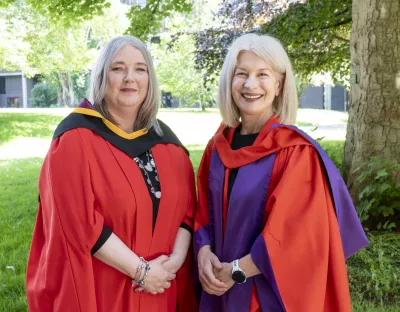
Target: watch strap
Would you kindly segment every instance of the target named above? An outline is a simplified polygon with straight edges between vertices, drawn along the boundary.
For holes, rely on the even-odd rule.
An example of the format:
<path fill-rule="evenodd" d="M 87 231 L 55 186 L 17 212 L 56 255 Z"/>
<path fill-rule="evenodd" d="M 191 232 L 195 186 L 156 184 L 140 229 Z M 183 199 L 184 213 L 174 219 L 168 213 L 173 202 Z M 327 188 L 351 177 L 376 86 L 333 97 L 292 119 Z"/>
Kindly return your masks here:
<path fill-rule="evenodd" d="M 239 266 L 238 259 L 234 260 L 233 263 L 232 272 L 233 272 L 239 269 L 240 270 L 241 270 Z"/>

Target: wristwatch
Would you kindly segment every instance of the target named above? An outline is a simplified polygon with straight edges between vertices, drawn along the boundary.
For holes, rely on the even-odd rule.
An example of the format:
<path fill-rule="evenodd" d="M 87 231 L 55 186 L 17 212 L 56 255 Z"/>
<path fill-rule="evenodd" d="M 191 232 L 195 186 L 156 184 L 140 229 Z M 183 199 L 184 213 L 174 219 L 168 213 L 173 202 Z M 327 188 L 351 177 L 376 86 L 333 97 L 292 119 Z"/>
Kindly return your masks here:
<path fill-rule="evenodd" d="M 238 284 L 241 284 L 245 282 L 247 278 L 245 273 L 239 266 L 239 260 L 234 260 L 233 263 L 232 271 L 231 276 L 233 280 L 234 281 Z"/>

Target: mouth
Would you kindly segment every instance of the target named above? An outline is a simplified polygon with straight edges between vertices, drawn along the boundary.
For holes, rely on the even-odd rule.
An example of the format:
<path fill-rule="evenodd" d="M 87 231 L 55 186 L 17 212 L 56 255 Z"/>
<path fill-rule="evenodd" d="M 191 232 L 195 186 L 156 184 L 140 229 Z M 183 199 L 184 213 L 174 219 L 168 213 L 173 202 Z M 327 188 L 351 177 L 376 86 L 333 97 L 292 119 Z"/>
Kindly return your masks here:
<path fill-rule="evenodd" d="M 138 90 L 131 88 L 124 88 L 120 90 L 123 92 L 127 92 L 132 93 L 130 92 L 135 92 Z"/>
<path fill-rule="evenodd" d="M 264 95 L 256 94 L 242 93 L 241 95 L 246 99 L 252 99 L 252 100 L 261 98 Z"/>

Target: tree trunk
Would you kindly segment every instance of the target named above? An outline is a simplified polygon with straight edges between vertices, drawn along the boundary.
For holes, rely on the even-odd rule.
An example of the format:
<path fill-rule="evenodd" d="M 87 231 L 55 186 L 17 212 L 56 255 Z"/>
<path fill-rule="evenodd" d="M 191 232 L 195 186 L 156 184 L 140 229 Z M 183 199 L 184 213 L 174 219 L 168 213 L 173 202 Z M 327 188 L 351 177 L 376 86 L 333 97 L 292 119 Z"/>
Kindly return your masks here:
<path fill-rule="evenodd" d="M 369 161 L 373 155 L 396 163 L 400 163 L 400 6 L 398 0 L 353 0 L 352 15 L 352 29 L 350 46 L 351 52 L 351 83 L 348 124 L 343 167 L 343 174 L 353 199 L 356 203 L 361 187 L 360 183 L 355 180 L 358 175 L 352 172 L 361 164 Z"/>
<path fill-rule="evenodd" d="M 61 88 L 61 92 L 59 95 L 59 101 L 58 106 L 73 106 L 75 103 L 75 96 L 73 88 L 71 75 L 69 71 L 68 71 L 64 73 L 58 73 L 59 81 L 60 79 Z"/>

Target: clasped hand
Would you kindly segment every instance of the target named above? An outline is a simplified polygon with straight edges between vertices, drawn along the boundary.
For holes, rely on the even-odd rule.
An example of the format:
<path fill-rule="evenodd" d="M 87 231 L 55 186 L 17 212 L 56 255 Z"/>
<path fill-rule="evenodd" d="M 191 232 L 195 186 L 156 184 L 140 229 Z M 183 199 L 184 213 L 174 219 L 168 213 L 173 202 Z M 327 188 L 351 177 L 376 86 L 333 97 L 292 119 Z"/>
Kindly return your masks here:
<path fill-rule="evenodd" d="M 145 291 L 154 295 L 162 293 L 171 286 L 171 281 L 176 278 L 176 273 L 182 265 L 185 259 L 176 255 L 172 254 L 169 256 L 163 255 L 151 261 L 149 261 L 150 269 L 145 279 L 145 285 L 136 288 L 135 292 Z"/>
<path fill-rule="evenodd" d="M 221 296 L 233 286 L 234 282 L 231 277 L 232 265 L 231 263 L 221 263 L 216 255 L 211 251 L 210 246 L 205 246 L 200 249 L 198 256 L 199 278 L 203 288 L 207 293 L 214 295 Z"/>

